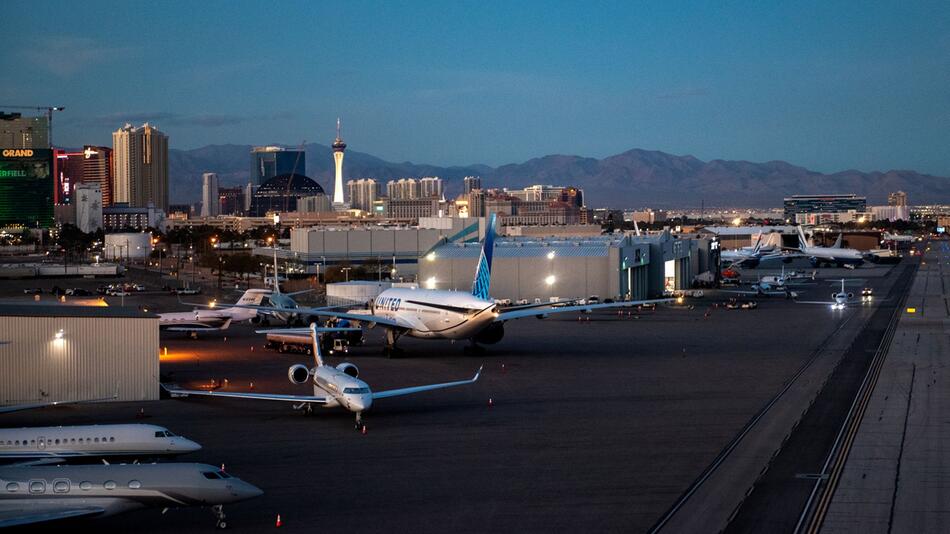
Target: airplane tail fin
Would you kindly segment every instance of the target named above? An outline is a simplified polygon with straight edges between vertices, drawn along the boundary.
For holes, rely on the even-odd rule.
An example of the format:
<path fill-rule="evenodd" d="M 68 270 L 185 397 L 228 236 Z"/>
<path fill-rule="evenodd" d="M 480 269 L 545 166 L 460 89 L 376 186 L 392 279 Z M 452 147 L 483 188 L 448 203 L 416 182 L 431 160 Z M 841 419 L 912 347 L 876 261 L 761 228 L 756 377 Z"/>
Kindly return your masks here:
<path fill-rule="evenodd" d="M 475 297 L 485 300 L 490 300 L 490 285 L 491 269 L 494 241 L 496 220 L 496 216 L 493 212 L 490 217 L 477 267 L 473 284 L 472 293 Z"/>
<path fill-rule="evenodd" d="M 799 240 L 799 250 L 800 250 L 808 246 L 808 240 L 801 225 L 798 225 L 797 229 Z"/>
<path fill-rule="evenodd" d="M 278 270 L 277 249 L 276 244 L 273 251 L 274 267 L 274 294 L 280 295 L 279 279 Z"/>
<path fill-rule="evenodd" d="M 251 290 L 247 290 L 237 302 L 238 305 L 259 305 L 263 299 L 264 294 L 260 292 L 256 292 Z"/>
<path fill-rule="evenodd" d="M 760 232 L 753 248 L 753 254 L 758 254 L 761 248 L 762 237 L 762 233 Z"/>
<path fill-rule="evenodd" d="M 839 234 L 835 242 L 831 247 L 832 248 L 842 248 L 843 234 L 844 233 L 839 233 Z"/>
<path fill-rule="evenodd" d="M 320 367 L 324 365 L 320 345 L 320 340 L 317 331 L 316 323 L 311 323 L 309 328 L 312 346 L 312 350 L 314 357 L 316 366 Z"/>

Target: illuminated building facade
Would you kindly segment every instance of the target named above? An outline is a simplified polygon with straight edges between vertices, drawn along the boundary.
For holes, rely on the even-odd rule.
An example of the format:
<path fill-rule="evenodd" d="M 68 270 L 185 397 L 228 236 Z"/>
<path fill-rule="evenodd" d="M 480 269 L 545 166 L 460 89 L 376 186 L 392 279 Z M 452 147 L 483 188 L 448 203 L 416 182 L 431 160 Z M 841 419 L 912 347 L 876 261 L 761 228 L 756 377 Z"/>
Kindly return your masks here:
<path fill-rule="evenodd" d="M 53 151 L 49 149 L 27 149 L 3 148 L 0 152 L 0 227 L 20 227 L 49 228 L 53 222 L 54 189 L 53 170 Z"/>
<path fill-rule="evenodd" d="M 345 207 L 343 175 L 343 166 L 344 152 L 347 146 L 343 141 L 341 135 L 341 121 L 338 117 L 337 124 L 337 135 L 332 146 L 333 155 L 335 166 L 335 176 L 333 198 L 333 203 L 335 207 Z"/>
<path fill-rule="evenodd" d="M 114 203 L 124 203 L 131 207 L 147 207 L 150 203 L 163 211 L 168 209 L 168 136 L 146 122 L 142 127 L 134 127 L 129 123 L 113 133 L 114 165 L 114 180 L 113 199 Z"/>

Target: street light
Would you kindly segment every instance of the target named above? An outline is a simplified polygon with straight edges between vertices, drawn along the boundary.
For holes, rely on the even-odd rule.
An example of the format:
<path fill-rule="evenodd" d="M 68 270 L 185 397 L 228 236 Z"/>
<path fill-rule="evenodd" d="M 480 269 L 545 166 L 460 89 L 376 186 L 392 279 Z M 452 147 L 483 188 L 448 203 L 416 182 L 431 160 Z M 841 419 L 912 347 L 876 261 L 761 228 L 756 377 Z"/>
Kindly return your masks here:
<path fill-rule="evenodd" d="M 348 282 L 348 274 L 351 269 L 351 267 L 344 267 L 340 269 L 343 270 L 345 274 L 345 282 Z"/>

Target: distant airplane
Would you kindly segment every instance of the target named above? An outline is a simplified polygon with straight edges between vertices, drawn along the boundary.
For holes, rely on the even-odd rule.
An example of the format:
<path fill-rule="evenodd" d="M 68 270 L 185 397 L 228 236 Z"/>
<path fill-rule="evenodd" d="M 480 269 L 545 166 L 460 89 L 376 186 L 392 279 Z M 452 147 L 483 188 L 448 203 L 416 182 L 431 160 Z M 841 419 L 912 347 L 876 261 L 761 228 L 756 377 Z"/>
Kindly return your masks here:
<path fill-rule="evenodd" d="M 757 267 L 762 261 L 766 261 L 780 259 L 784 259 L 784 254 L 780 251 L 776 251 L 773 246 L 768 249 L 762 247 L 762 235 L 760 232 L 757 239 L 753 247 L 743 247 L 739 249 L 731 250 L 723 250 L 720 254 L 720 260 L 730 264 L 725 268 L 729 269 L 738 266 L 753 268 Z"/>
<path fill-rule="evenodd" d="M 195 463 L 157 463 L 151 464 L 83 465 L 16 467 L 0 467 L 0 482 L 3 492 L 0 502 L 0 528 L 45 524 L 70 519 L 104 517 L 142 508 L 156 508 L 165 509 L 174 507 L 211 506 L 218 528 L 226 528 L 223 505 L 241 501 L 262 495 L 260 489 L 214 466 Z"/>
<path fill-rule="evenodd" d="M 527 317 L 545 317 L 553 313 L 580 312 L 606 308 L 635 307 L 643 304 L 669 302 L 674 299 L 641 300 L 567 306 L 557 303 L 544 303 L 520 306 L 510 309 L 501 309 L 489 294 L 496 219 L 492 213 L 477 266 L 471 293 L 419 288 L 388 288 L 368 304 L 368 309 L 351 310 L 346 312 L 333 311 L 326 308 L 313 308 L 299 307 L 289 310 L 276 307 L 246 306 L 257 309 L 278 312 L 294 312 L 315 317 L 335 317 L 374 327 L 379 326 L 386 329 L 386 353 L 390 355 L 396 351 L 395 342 L 403 335 L 425 339 L 470 340 L 470 349 L 478 349 L 478 343 L 491 344 L 499 342 L 504 337 L 504 323 L 510 320 Z"/>
<path fill-rule="evenodd" d="M 296 310 L 297 304 L 292 297 L 313 291 L 312 289 L 289 293 L 282 293 L 280 287 L 278 271 L 277 249 L 275 246 L 273 259 L 274 265 L 273 292 L 266 297 L 271 306 L 285 310 Z M 295 325 L 302 326 L 304 321 L 300 314 L 295 311 L 272 311 L 260 310 L 252 322 L 259 323 L 265 325 L 269 324 L 268 318 L 272 317 L 288 325 Z"/>
<path fill-rule="evenodd" d="M 295 409 L 305 408 L 310 413 L 314 404 L 328 408 L 340 406 L 354 413 L 356 429 L 363 428 L 362 412 L 371 408 L 374 402 L 379 399 L 412 394 L 475 383 L 480 378 L 481 367 L 472 379 L 375 392 L 363 381 L 358 379 L 359 371 L 356 365 L 346 362 L 333 366 L 325 364 L 319 342 L 316 325 L 312 323 L 308 329 L 286 329 L 282 332 L 293 334 L 307 332 L 311 335 L 312 350 L 316 366 L 312 368 L 302 364 L 295 364 L 288 369 L 288 379 L 295 384 L 303 384 L 312 380 L 314 396 L 259 393 L 228 392 L 217 390 L 187 390 L 162 384 L 162 387 L 173 397 L 186 397 L 192 395 L 290 402 L 296 404 Z"/>
<path fill-rule="evenodd" d="M 828 247 L 813 246 L 807 238 L 801 226 L 797 226 L 800 243 L 797 249 L 800 256 L 808 257 L 814 267 L 819 267 L 824 264 L 833 264 L 839 267 L 846 267 L 844 266 L 856 267 L 864 263 L 865 259 L 865 255 L 859 250 L 847 248 L 840 248 L 841 234 L 836 242 L 836 246 Z"/>
<path fill-rule="evenodd" d="M 232 322 L 251 321 L 258 315 L 256 311 L 237 305 L 257 305 L 270 294 L 270 290 L 260 289 L 248 289 L 234 306 L 219 308 L 212 305 L 211 309 L 186 312 L 174 312 L 159 314 L 159 328 L 171 332 L 188 332 L 194 334 L 200 332 L 227 329 Z"/>
<path fill-rule="evenodd" d="M 912 235 L 896 234 L 892 234 L 884 231 L 882 239 L 883 241 L 902 242 L 914 242 L 918 240 L 918 238 Z"/>
<path fill-rule="evenodd" d="M 830 301 L 800 301 L 796 300 L 795 302 L 801 304 L 807 304 L 830 305 L 832 310 L 841 310 L 852 304 L 863 303 L 867 303 L 871 302 L 871 294 L 869 289 L 864 291 L 861 300 L 853 300 L 855 296 L 853 292 L 846 292 L 845 287 L 845 283 L 861 283 L 863 280 L 853 279 L 836 279 L 830 281 L 842 283 L 840 292 L 832 292 Z"/>
<path fill-rule="evenodd" d="M 184 454 L 200 450 L 201 446 L 195 442 L 175 434 L 163 427 L 145 424 L 110 424 L 96 425 L 14 428 L 0 429 L 0 462 L 18 465 L 41 465 L 66 462 L 91 461 L 102 459 L 152 459 L 158 457 Z"/>

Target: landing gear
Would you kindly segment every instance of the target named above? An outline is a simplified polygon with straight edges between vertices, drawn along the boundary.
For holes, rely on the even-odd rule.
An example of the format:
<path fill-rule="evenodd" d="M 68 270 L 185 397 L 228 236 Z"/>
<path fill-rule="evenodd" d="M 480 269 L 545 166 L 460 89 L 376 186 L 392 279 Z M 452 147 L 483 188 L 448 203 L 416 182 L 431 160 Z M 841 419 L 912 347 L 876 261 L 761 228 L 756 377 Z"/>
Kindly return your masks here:
<path fill-rule="evenodd" d="M 216 520 L 216 528 L 223 529 L 227 528 L 226 517 L 225 513 L 223 511 L 223 505 L 219 505 L 212 506 L 212 512 L 215 516 Z"/>
<path fill-rule="evenodd" d="M 383 349 L 383 354 L 388 358 L 398 357 L 402 352 L 402 350 L 396 347 L 396 343 L 399 337 L 403 334 L 390 329 L 386 331 L 386 344 Z"/>
<path fill-rule="evenodd" d="M 365 431 L 365 425 L 363 421 L 361 412 L 356 412 L 354 429 L 359 432 Z"/>

